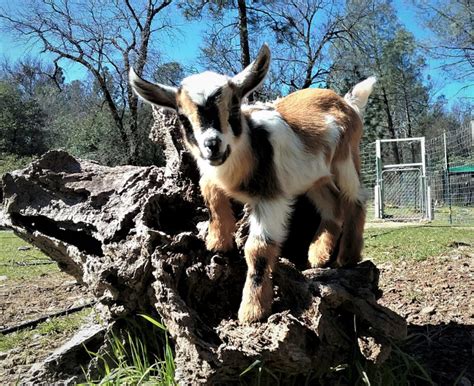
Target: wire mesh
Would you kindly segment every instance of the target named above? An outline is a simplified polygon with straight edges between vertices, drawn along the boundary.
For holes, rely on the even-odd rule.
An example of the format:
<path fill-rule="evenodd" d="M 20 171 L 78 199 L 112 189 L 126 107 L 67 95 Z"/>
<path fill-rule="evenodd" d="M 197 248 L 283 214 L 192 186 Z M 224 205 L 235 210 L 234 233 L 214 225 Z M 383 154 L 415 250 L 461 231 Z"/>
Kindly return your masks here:
<path fill-rule="evenodd" d="M 374 221 L 374 187 L 376 183 L 376 170 L 375 166 L 376 161 L 375 148 L 375 142 L 361 144 L 360 150 L 361 172 L 361 182 L 365 189 L 368 198 L 367 201 L 367 221 Z"/>
<path fill-rule="evenodd" d="M 433 138 L 427 141 L 427 171 L 428 183 L 431 188 L 435 219 L 436 222 L 466 225 L 474 225 L 474 175 L 473 136 L 474 122 L 471 127 L 466 126 L 453 132 L 449 132 L 444 135 Z"/>
<path fill-rule="evenodd" d="M 424 218 L 423 203 L 422 176 L 421 169 L 392 169 L 383 171 L 382 176 L 383 181 L 382 192 L 382 196 L 383 204 L 382 209 L 383 219 L 402 221 L 409 221 L 420 220 Z"/>
<path fill-rule="evenodd" d="M 442 224 L 474 225 L 474 158 L 473 154 L 474 140 L 474 121 L 468 126 L 426 140 L 426 181 L 431 193 L 431 202 L 435 222 Z M 382 200 L 384 219 L 389 220 L 418 220 L 423 218 L 423 202 L 421 172 L 421 168 L 403 169 L 395 168 L 383 171 L 383 189 Z M 361 159 L 361 180 L 365 186 L 369 196 L 367 214 L 367 221 L 374 221 L 374 188 L 377 182 L 376 165 L 375 142 L 363 144 L 360 149 Z M 385 164 L 394 163 L 412 163 L 421 162 L 419 145 L 411 141 L 406 141 L 397 145 L 398 161 L 394 155 L 395 150 L 391 142 L 382 147 L 382 156 Z"/>

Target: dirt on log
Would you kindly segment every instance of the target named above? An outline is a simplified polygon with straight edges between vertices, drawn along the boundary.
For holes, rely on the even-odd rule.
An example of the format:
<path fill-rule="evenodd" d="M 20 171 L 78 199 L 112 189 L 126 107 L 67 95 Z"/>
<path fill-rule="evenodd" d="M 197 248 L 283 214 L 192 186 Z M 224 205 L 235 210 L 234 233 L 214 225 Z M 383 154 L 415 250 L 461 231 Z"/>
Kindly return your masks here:
<path fill-rule="evenodd" d="M 167 327 L 175 345 L 176 379 L 179 384 L 224 383 L 236 380 L 241 372 L 258 359 L 271 369 L 289 374 L 320 372 L 349 361 L 356 350 L 375 363 L 382 363 L 390 353 L 390 341 L 405 338 L 406 324 L 403 318 L 376 302 L 379 296 L 377 268 L 369 260 L 348 269 L 313 269 L 301 270 L 311 233 L 318 226 L 317 214 L 302 200 L 297 204 L 288 243 L 273 275 L 275 298 L 271 315 L 266 322 L 240 326 L 236 317 L 245 278 L 246 267 L 242 252 L 246 234 L 246 218 L 244 210 L 237 235 L 236 250 L 229 254 L 219 255 L 206 251 L 203 240 L 208 216 L 196 184 L 197 173 L 192 161 L 171 134 L 167 139 L 170 148 L 165 149 L 165 156 L 174 158 L 164 167 L 102 166 L 96 163 L 75 158 L 63 151 L 51 151 L 25 169 L 4 175 L 0 191 L 3 213 L 2 222 L 57 261 L 62 269 L 87 285 L 98 301 L 97 306 L 105 320 L 111 322 L 120 316 L 158 311 Z"/>

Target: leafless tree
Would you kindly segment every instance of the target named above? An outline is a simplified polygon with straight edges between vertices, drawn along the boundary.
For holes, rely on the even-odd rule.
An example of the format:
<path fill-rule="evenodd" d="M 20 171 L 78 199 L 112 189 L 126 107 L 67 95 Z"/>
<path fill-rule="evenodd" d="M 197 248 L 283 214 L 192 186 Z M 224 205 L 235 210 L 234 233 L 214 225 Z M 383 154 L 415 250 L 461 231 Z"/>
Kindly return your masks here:
<path fill-rule="evenodd" d="M 451 77 L 457 80 L 468 81 L 472 84 L 474 79 L 474 0 L 412 0 L 412 2 L 418 10 L 421 22 L 432 31 L 432 35 L 423 42 L 423 46 L 437 59 L 441 61 L 440 66 L 449 73 Z"/>
<path fill-rule="evenodd" d="M 235 12 L 233 16 L 215 18 L 202 49 L 202 62 L 213 68 L 234 72 L 240 71 L 239 66 L 248 62 L 248 52 L 256 51 L 263 41 L 272 43 L 273 61 L 272 72 L 278 85 L 267 82 L 266 94 L 275 94 L 275 89 L 290 91 L 306 88 L 323 81 L 330 71 L 331 65 L 328 55 L 329 48 L 340 39 L 351 40 L 351 32 L 355 24 L 365 16 L 363 12 L 348 19 L 344 8 L 338 0 L 276 0 L 272 1 L 250 2 L 240 1 L 227 3 L 227 9 Z M 248 35 L 253 44 L 249 49 Z"/>
<path fill-rule="evenodd" d="M 132 163 L 139 163 L 140 142 L 138 138 L 139 116 L 137 100 L 127 82 L 128 72 L 132 64 L 138 74 L 142 74 L 151 51 L 151 36 L 158 31 L 165 32 L 170 30 L 171 26 L 163 15 L 166 8 L 171 4 L 172 0 L 143 0 L 139 1 L 121 0 L 31 0 L 11 9 L 0 9 L 0 19 L 5 27 L 15 32 L 18 37 L 35 44 L 40 44 L 44 52 L 52 54 L 55 68 L 59 72 L 61 61 L 79 62 L 94 77 L 101 91 L 122 140 L 129 150 L 128 160 Z"/>
<path fill-rule="evenodd" d="M 331 69 L 331 62 L 328 56 L 328 50 L 338 40 L 350 40 L 352 27 L 363 18 L 363 14 L 348 19 L 340 1 L 330 0 L 291 0 L 267 3 L 258 9 L 250 7 L 248 8 L 261 14 L 275 34 L 279 49 L 279 56 L 275 57 L 279 73 L 283 74 L 282 82 L 291 90 L 304 89 L 325 80 Z"/>

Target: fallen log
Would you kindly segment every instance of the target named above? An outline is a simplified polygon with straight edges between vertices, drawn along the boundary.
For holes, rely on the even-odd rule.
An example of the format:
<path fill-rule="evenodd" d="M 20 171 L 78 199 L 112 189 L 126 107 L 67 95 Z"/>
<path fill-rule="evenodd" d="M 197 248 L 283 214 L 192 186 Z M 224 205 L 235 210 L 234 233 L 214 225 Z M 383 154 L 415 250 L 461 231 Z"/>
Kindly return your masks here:
<path fill-rule="evenodd" d="M 210 253 L 205 249 L 203 238 L 208 215 L 196 186 L 197 175 L 192 162 L 180 149 L 173 151 L 169 147 L 179 147 L 177 133 L 167 137 L 168 151 L 174 162 L 163 167 L 102 166 L 90 161 L 77 159 L 63 151 L 51 151 L 25 169 L 4 175 L 0 193 L 3 211 L 2 223 L 55 259 L 61 268 L 89 287 L 97 301 L 97 307 L 104 319 L 110 323 L 120 316 L 157 311 L 168 329 L 175 345 L 176 379 L 181 384 L 234 382 L 240 373 L 258 359 L 271 369 L 289 374 L 305 374 L 311 371 L 325 372 L 330 368 L 349 361 L 355 348 L 374 363 L 382 363 L 390 354 L 390 340 L 405 338 L 407 324 L 400 316 L 378 304 L 378 270 L 369 260 L 347 269 L 299 269 L 305 266 L 297 257 L 304 258 L 312 233 L 318 224 L 316 213 L 302 200 L 298 203 L 292 222 L 290 236 L 274 275 L 274 301 L 272 315 L 265 322 L 244 326 L 239 324 L 236 317 L 245 277 L 246 267 L 241 249 L 246 235 L 246 218 L 244 210 L 237 236 L 237 250 L 224 255 Z"/>

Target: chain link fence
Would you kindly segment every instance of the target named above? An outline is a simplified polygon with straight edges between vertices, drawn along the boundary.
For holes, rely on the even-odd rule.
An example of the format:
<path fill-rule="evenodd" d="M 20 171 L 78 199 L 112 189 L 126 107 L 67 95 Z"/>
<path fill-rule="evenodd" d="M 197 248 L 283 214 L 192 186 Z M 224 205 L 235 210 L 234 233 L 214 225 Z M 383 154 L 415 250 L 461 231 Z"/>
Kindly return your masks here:
<path fill-rule="evenodd" d="M 392 169 L 383 171 L 382 176 L 384 183 L 384 187 L 382 199 L 383 201 L 383 218 L 388 220 L 405 221 L 412 221 L 421 220 L 424 218 L 422 194 L 422 174 L 420 168 L 413 168 L 411 169 Z"/>
<path fill-rule="evenodd" d="M 474 226 L 474 165 L 473 151 L 474 143 L 474 121 L 471 127 L 462 127 L 454 132 L 430 138 L 425 140 L 426 166 L 426 181 L 423 177 L 423 171 L 421 167 L 410 167 L 409 163 L 419 163 L 422 152 L 413 141 L 406 141 L 398 145 L 397 149 L 399 157 L 395 162 L 393 157 L 394 149 L 390 146 L 386 146 L 382 151 L 382 156 L 395 163 L 399 162 L 408 166 L 403 168 L 391 167 L 380 171 L 383 187 L 381 196 L 383 211 L 382 220 L 395 221 L 418 221 L 427 219 L 427 213 L 431 214 L 433 223 Z M 367 221 L 380 221 L 375 214 L 376 210 L 374 188 L 377 184 L 377 172 L 375 142 L 362 144 L 361 149 L 361 179 L 366 188 L 369 195 L 367 214 Z M 423 201 L 425 196 L 430 198 L 431 212 L 425 207 L 429 204 Z M 426 184 L 429 194 L 424 194 L 424 184 Z"/>
<path fill-rule="evenodd" d="M 470 127 L 465 127 L 460 130 L 427 140 L 427 171 L 428 183 L 431 188 L 431 195 L 434 207 L 434 220 L 444 223 L 474 225 L 474 158 L 473 154 L 474 140 L 474 121 Z"/>
<path fill-rule="evenodd" d="M 377 177 L 376 174 L 376 163 L 375 142 L 371 142 L 369 143 L 362 143 L 360 149 L 361 171 L 360 179 L 362 183 L 365 188 L 368 198 L 367 203 L 367 222 L 371 222 L 375 220 L 374 195 L 374 187 L 376 184 Z"/>

